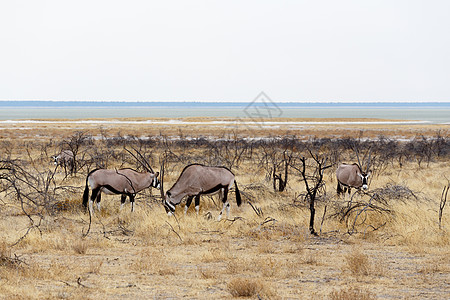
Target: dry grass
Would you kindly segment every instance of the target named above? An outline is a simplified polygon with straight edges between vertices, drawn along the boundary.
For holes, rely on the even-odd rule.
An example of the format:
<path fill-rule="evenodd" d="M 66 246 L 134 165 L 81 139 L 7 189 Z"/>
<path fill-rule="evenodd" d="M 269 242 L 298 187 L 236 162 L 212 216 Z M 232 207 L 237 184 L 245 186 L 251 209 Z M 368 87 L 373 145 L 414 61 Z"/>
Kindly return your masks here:
<path fill-rule="evenodd" d="M 372 265 L 367 254 L 362 253 L 360 249 L 354 248 L 349 254 L 345 256 L 345 260 L 346 264 L 345 265 L 344 270 L 348 269 L 352 275 L 356 276 L 357 277 L 370 275 L 372 271 Z"/>
<path fill-rule="evenodd" d="M 233 297 L 249 297 L 268 298 L 272 298 L 276 297 L 274 291 L 270 288 L 268 284 L 260 280 L 253 279 L 247 278 L 239 277 L 237 278 L 233 278 L 227 285 L 228 290 Z"/>
<path fill-rule="evenodd" d="M 78 254 L 86 254 L 88 247 L 88 246 L 87 242 L 83 240 L 78 240 L 80 241 L 76 241 L 72 246 L 73 250 Z"/>
<path fill-rule="evenodd" d="M 354 299 L 363 300 L 372 300 L 376 299 L 376 298 L 374 294 L 367 291 L 361 290 L 358 288 L 354 288 L 353 287 L 346 289 L 342 289 L 338 291 L 334 291 L 330 294 L 329 298 L 332 300 L 356 300 Z"/>
<path fill-rule="evenodd" d="M 369 213 L 365 224 L 361 225 L 353 235 L 348 235 L 346 225 L 331 217 L 332 204 L 328 207 L 319 238 L 308 234 L 309 211 L 304 207 L 292 205 L 295 195 L 304 190 L 303 184 L 293 175 L 286 191 L 282 193 L 272 193 L 271 183 L 264 180 L 264 174 L 248 161 L 235 170 L 241 189 L 265 215 L 259 217 L 246 202 L 238 209 L 231 194 L 231 220 L 215 221 L 220 209 L 210 198 L 202 197 L 199 217 L 191 209 L 186 216 L 181 208 L 177 208 L 176 218 L 168 218 L 159 202 L 150 198 L 148 194 L 137 200 L 135 213 L 131 213 L 128 201 L 123 210 L 119 210 L 120 200 L 118 196 L 103 196 L 102 211 L 93 217 L 89 235 L 83 238 L 89 223 L 89 216 L 79 209 L 85 173 L 65 179 L 63 174 L 57 173 L 57 183 L 78 188 L 78 192 L 65 194 L 59 201 L 64 203 L 55 215 L 47 216 L 38 228 L 30 230 L 20 243 L 11 247 L 29 229 L 30 221 L 21 211 L 21 206 L 0 193 L 0 216 L 0 299 L 96 299 L 101 298 L 142 299 L 155 298 L 228 299 L 232 297 L 243 297 L 269 299 L 374 299 L 378 297 L 420 298 L 443 299 L 449 291 L 446 282 L 450 267 L 448 260 L 450 247 L 449 210 L 444 211 L 442 231 L 437 227 L 437 212 L 440 193 L 446 180 L 443 174 L 450 174 L 450 163 L 446 161 L 433 161 L 428 168 L 418 168 L 416 163 L 406 163 L 372 179 L 371 188 L 383 187 L 390 183 L 404 184 L 419 195 L 419 201 L 390 201 L 390 208 L 395 213 L 388 217 Z M 40 131 L 42 140 L 34 140 L 37 145 L 49 141 L 49 137 L 60 139 L 66 138 L 79 128 L 68 123 L 67 128 L 39 125 L 39 129 L 11 129 L 0 131 L 1 138 L 11 142 L 12 155 L 25 158 L 22 138 L 31 139 Z M 419 134 L 434 134 L 435 126 L 402 126 L 397 130 L 384 126 L 368 126 L 363 134 L 368 137 L 380 134 L 410 137 Z M 162 130 L 168 135 L 178 135 L 179 127 L 116 127 L 107 125 L 104 132 L 116 135 L 118 131 L 139 136 L 157 134 Z M 308 128 L 303 134 L 317 136 L 346 136 L 360 130 L 352 125 L 345 128 L 333 128 L 322 126 Z M 187 126 L 182 128 L 185 134 L 219 136 L 230 132 L 216 127 Z M 300 133 L 292 129 L 279 128 L 268 130 L 254 131 L 255 136 Z M 335 181 L 332 173 L 326 174 L 327 193 L 332 201 L 339 201 L 335 196 Z M 324 210 L 323 203 L 317 203 L 316 226 L 320 224 Z M 175 181 L 178 173 L 176 169 L 165 178 L 169 184 Z M 88 132 L 95 135 L 100 132 L 99 128 L 89 125 Z M 386 223 L 377 230 L 373 230 L 366 224 L 377 226 Z M 275 221 L 263 223 L 269 217 Z M 209 212 L 213 219 L 205 218 Z"/>

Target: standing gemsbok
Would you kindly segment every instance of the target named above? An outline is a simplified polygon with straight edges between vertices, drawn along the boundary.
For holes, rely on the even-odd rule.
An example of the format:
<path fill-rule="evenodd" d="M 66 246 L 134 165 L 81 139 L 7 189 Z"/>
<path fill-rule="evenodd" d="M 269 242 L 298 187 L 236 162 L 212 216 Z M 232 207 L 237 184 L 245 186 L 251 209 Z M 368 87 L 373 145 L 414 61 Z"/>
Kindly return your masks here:
<path fill-rule="evenodd" d="M 368 189 L 368 178 L 372 172 L 369 170 L 370 162 L 370 151 L 366 169 L 364 172 L 359 159 L 358 153 L 356 150 L 356 154 L 358 159 L 358 163 L 348 164 L 343 163 L 339 165 L 336 171 L 337 182 L 337 194 L 339 195 L 346 192 L 348 189 L 348 194 L 350 197 L 351 189 L 352 188 L 360 189 L 362 187 L 363 191 Z"/>
<path fill-rule="evenodd" d="M 67 166 L 69 169 L 70 174 L 74 173 L 75 165 L 75 157 L 74 153 L 70 150 L 63 150 L 57 155 L 52 156 L 52 160 L 53 158 L 55 166 L 60 166 L 64 168 L 66 175 L 67 173 Z"/>
<path fill-rule="evenodd" d="M 166 211 L 169 215 L 173 214 L 175 210 L 175 206 L 179 204 L 186 195 L 188 197 L 186 203 L 185 212 L 191 203 L 193 198 L 195 197 L 195 208 L 198 214 L 199 209 L 200 195 L 212 194 L 219 191 L 223 203 L 223 207 L 219 215 L 218 220 L 220 220 L 225 209 L 229 218 L 230 204 L 227 197 L 229 189 L 231 188 L 234 182 L 236 201 L 239 207 L 241 204 L 241 196 L 233 173 L 227 167 L 216 167 L 206 166 L 199 164 L 191 164 L 184 168 L 174 185 L 164 194 L 163 188 L 160 189 L 163 196 L 163 203 Z"/>
<path fill-rule="evenodd" d="M 96 201 L 98 209 L 100 210 L 101 193 L 110 194 L 121 194 L 121 206 L 122 208 L 128 195 L 131 203 L 131 211 L 134 211 L 134 199 L 136 194 L 142 190 L 149 187 L 160 188 L 160 182 L 158 179 L 159 172 L 155 173 L 151 171 L 144 172 L 140 172 L 127 168 L 124 169 L 115 170 L 101 169 L 95 169 L 88 174 L 86 178 L 86 184 L 83 196 L 83 205 L 86 209 L 88 203 L 89 193 L 89 184 L 93 192 L 92 193 L 89 202 L 89 211 L 93 214 L 93 202 Z"/>

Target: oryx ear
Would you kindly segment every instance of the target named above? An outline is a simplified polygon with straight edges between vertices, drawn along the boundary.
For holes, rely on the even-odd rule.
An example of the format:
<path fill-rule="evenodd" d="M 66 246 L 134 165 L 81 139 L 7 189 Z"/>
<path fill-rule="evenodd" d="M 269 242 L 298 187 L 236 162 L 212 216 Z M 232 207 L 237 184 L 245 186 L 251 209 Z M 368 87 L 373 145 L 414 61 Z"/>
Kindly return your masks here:
<path fill-rule="evenodd" d="M 367 178 L 368 177 L 371 175 L 372 171 L 370 169 L 367 174 Z"/>
<path fill-rule="evenodd" d="M 154 175 L 154 177 L 158 177 L 159 176 L 159 172 L 156 172 Z"/>
<path fill-rule="evenodd" d="M 169 197 L 171 197 L 171 193 L 169 192 L 170 191 L 166 192 L 166 195 Z"/>

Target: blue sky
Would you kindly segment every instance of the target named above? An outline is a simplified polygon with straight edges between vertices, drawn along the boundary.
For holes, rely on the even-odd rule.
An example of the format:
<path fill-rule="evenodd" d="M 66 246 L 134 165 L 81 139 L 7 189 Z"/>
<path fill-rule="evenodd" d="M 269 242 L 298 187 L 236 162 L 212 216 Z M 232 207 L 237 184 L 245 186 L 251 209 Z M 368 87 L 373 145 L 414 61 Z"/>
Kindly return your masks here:
<path fill-rule="evenodd" d="M 248 1 L 103 1 L 3 1 L 0 5 L 0 100 L 78 100 L 153 101 L 252 101 L 262 90 L 275 101 L 318 102 L 340 101 L 345 102 L 383 101 L 404 102 L 450 101 L 450 34 L 449 1 Z"/>

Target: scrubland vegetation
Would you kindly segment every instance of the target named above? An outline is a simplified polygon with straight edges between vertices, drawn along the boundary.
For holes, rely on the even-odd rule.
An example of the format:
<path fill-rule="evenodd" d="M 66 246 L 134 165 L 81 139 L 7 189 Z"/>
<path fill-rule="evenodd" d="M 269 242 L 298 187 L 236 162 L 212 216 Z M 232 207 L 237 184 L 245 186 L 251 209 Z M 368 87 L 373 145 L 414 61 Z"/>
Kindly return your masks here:
<path fill-rule="evenodd" d="M 90 128 L 83 130 L 73 128 L 18 131 L 17 138 L 9 130 L 0 140 L 0 298 L 10 299 L 183 298 L 205 299 L 241 297 L 268 299 L 341 299 L 416 298 L 445 299 L 449 294 L 450 254 L 449 211 L 446 202 L 450 176 L 450 143 L 448 128 L 402 128 L 409 138 L 400 140 L 392 134 L 373 136 L 380 129 L 369 126 L 357 129 L 333 128 L 333 137 L 327 129 L 310 129 L 316 134 L 305 137 L 301 131 L 279 129 L 273 130 L 219 130 L 205 127 L 198 131 L 166 125 L 136 134 L 138 129 L 123 126 L 119 128 Z M 162 205 L 160 190 L 147 189 L 137 195 L 135 212 L 131 213 L 129 203 L 120 211 L 120 196 L 102 196 L 102 210 L 91 217 L 80 205 L 87 173 L 95 168 L 114 168 L 129 167 L 144 171 L 142 164 L 128 152 L 142 154 L 156 172 L 165 161 L 164 186 L 167 190 L 176 180 L 184 166 L 193 163 L 227 166 L 235 173 L 244 204 L 237 208 L 233 189 L 229 195 L 231 206 L 231 217 L 218 222 L 216 218 L 222 206 L 216 196 L 202 196 L 198 216 L 192 206 L 184 216 L 182 204 L 178 206 L 175 217 L 168 217 Z M 370 162 L 370 189 L 366 192 L 352 192 L 352 198 L 337 197 L 335 171 L 339 162 L 357 162 L 356 152 L 364 167 Z M 71 149 L 75 155 L 75 169 L 54 166 L 50 157 L 63 149 Z M 312 199 L 315 213 L 311 230 Z"/>

